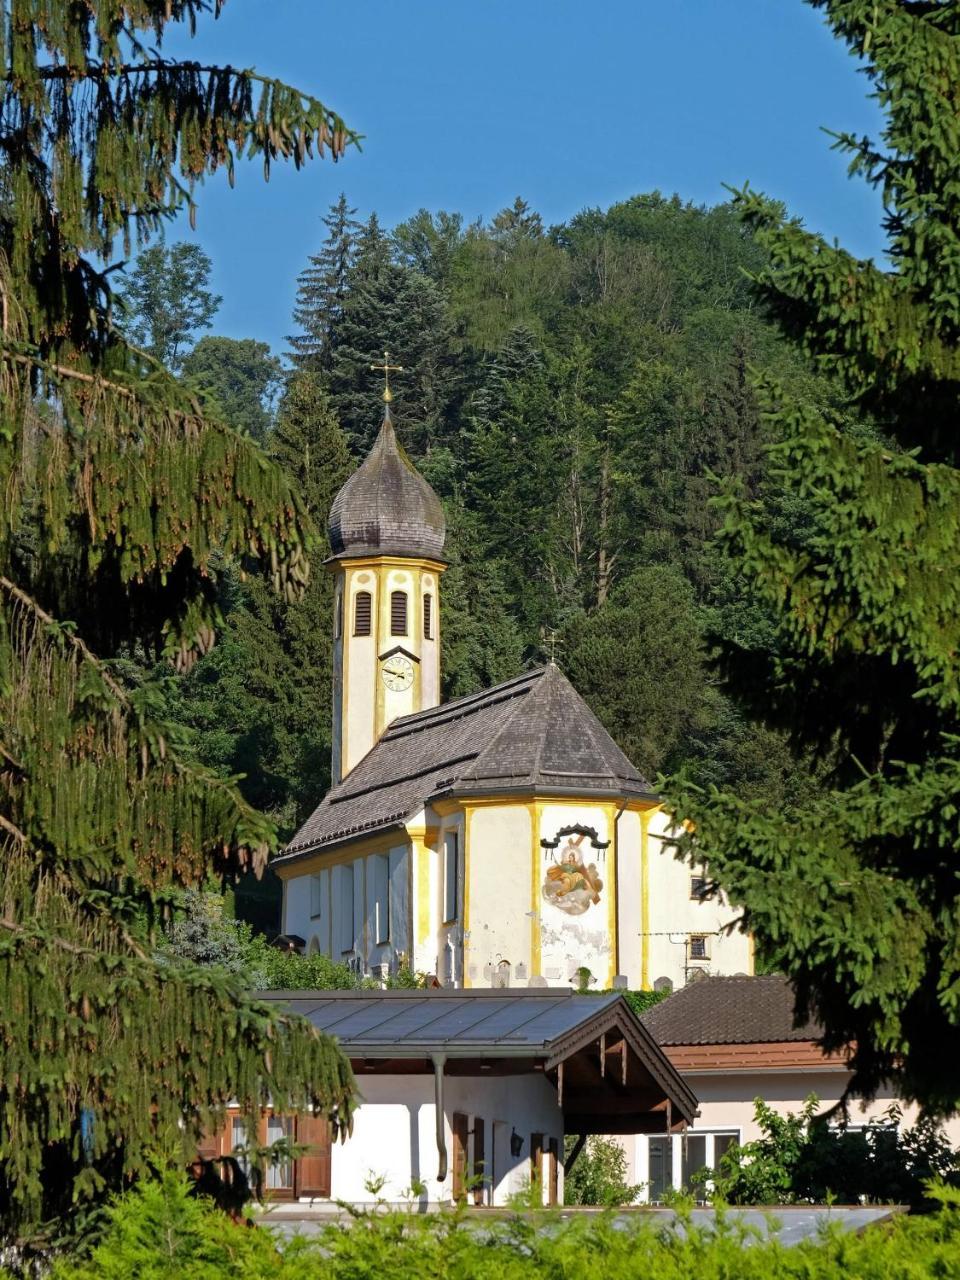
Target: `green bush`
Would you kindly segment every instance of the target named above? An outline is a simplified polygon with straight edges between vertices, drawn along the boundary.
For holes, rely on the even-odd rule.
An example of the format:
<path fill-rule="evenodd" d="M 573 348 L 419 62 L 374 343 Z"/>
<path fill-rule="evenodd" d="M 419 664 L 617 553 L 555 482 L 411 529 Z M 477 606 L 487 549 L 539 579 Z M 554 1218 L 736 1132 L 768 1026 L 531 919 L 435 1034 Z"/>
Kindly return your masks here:
<path fill-rule="evenodd" d="M 892 1106 L 881 1121 L 855 1130 L 833 1127 L 819 1112 L 819 1100 L 811 1094 L 799 1114 L 778 1115 L 759 1098 L 755 1100 L 755 1119 L 761 1130 L 761 1138 L 726 1151 L 716 1172 L 705 1170 L 694 1179 L 706 1184 L 716 1196 L 731 1204 L 772 1204 L 841 1202 L 908 1203 L 916 1206 L 924 1201 L 926 1184 L 935 1179 L 948 1183 L 960 1182 L 960 1152 L 952 1150 L 935 1121 L 921 1118 L 915 1126 L 899 1133 L 900 1110 Z"/>
<path fill-rule="evenodd" d="M 627 1160 L 623 1148 L 615 1139 L 591 1136 L 564 1180 L 564 1198 L 567 1205 L 577 1204 L 612 1207 L 626 1205 L 636 1200 L 640 1187 L 626 1182 Z M 568 1137 L 565 1146 L 566 1155 L 570 1156 L 575 1139 Z"/>
<path fill-rule="evenodd" d="M 555 1213 L 515 1215 L 505 1219 L 469 1216 L 458 1210 L 424 1217 L 413 1212 L 358 1213 L 352 1227 L 331 1224 L 309 1239 L 283 1242 L 264 1229 L 235 1224 L 207 1205 L 190 1199 L 185 1185 L 173 1176 L 141 1187 L 118 1201 L 110 1212 L 108 1229 L 88 1262 L 59 1262 L 51 1280 L 368 1280 L 606 1280 L 611 1276 L 624 1280 L 768 1280 L 921 1280 L 960 1275 L 960 1192 L 939 1189 L 939 1212 L 915 1218 L 900 1216 L 858 1235 L 829 1226 L 822 1239 L 787 1246 L 741 1226 L 734 1213 L 719 1211 L 711 1226 L 695 1225 L 681 1209 L 677 1226 L 665 1225 L 663 1217 L 639 1211 L 618 1219 L 614 1213 L 579 1215 L 565 1222 Z"/>

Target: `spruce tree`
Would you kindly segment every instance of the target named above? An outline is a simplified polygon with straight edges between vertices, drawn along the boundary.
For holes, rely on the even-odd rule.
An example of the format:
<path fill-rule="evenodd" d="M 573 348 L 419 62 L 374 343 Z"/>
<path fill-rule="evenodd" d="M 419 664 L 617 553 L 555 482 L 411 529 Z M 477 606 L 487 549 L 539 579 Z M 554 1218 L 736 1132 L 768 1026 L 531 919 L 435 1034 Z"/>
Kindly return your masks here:
<path fill-rule="evenodd" d="M 315 99 L 256 74 L 168 60 L 160 50 L 169 23 L 194 23 L 210 6 L 198 0 L 3 0 L 2 16 L 4 199 L 0 204 L 0 472 L 5 500 L 0 539 L 0 1113 L 0 1234 L 23 1240 L 42 1219 L 61 1218 L 144 1172 L 165 1142 L 185 1153 L 233 1097 L 252 1122 L 263 1106 L 321 1109 L 340 1133 L 349 1126 L 354 1091 L 349 1066 L 331 1042 L 252 999 L 239 980 L 214 969 L 156 962 L 152 931 L 175 890 L 265 865 L 274 830 L 230 784 L 182 758 L 150 692 L 125 688 L 106 661 L 121 643 L 136 643 L 186 666 L 212 643 L 218 626 L 217 567 L 224 555 L 267 574 L 276 590 L 296 599 L 308 581 L 308 515 L 289 478 L 250 441 L 202 415 L 188 391 L 162 367 L 128 347 L 114 326 L 109 277 L 98 268 L 115 243 L 149 236 L 192 199 L 196 183 L 246 152 L 272 163 L 343 151 L 352 138 L 341 120 Z"/>
<path fill-rule="evenodd" d="M 903 4 L 896 0 L 814 0 L 838 35 L 864 63 L 886 117 L 882 144 L 842 135 L 837 144 L 852 155 L 852 169 L 883 189 L 891 267 L 861 260 L 785 217 L 781 205 L 745 189 L 735 202 L 771 261 L 755 278 L 757 294 L 786 332 L 818 365 L 842 379 L 862 413 L 875 415 L 887 438 L 848 429 L 841 414 L 793 395 L 767 378 L 760 386 L 761 404 L 776 434 L 771 468 L 805 518 L 783 521 L 784 502 L 728 492 L 722 502 L 724 546 L 755 598 L 777 618 L 770 648 L 727 642 L 724 662 L 732 686 L 746 704 L 789 729 L 796 744 L 829 769 L 829 787 L 812 770 L 800 801 L 773 811 L 729 794 L 706 796 L 675 782 L 672 802 L 696 827 L 687 839 L 736 902 L 765 957 L 782 965 L 796 983 L 800 1006 L 821 1016 L 827 1048 L 852 1053 L 852 1091 L 870 1096 L 887 1080 L 934 1113 L 960 1106 L 960 703 L 960 453 L 956 425 L 960 401 L 960 184 L 957 180 L 957 87 L 960 83 L 960 3 Z"/>
<path fill-rule="evenodd" d="M 405 446 L 415 458 L 445 439 L 445 426 L 457 379 L 452 350 L 452 327 L 444 294 L 431 279 L 395 261 L 391 245 L 374 214 L 358 239 L 356 262 L 349 273 L 347 291 L 339 320 L 332 330 L 333 355 L 327 381 L 332 403 L 354 454 L 364 456 L 375 438 L 381 421 L 383 383 L 370 366 L 382 362 L 384 350 L 390 350 L 392 361 L 403 366 L 404 373 L 392 381 L 395 413 Z"/>
<path fill-rule="evenodd" d="M 329 371 L 333 357 L 336 327 L 341 317 L 348 286 L 349 273 L 355 257 L 357 235 L 362 225 L 353 218 L 357 209 L 349 207 L 345 194 L 341 193 L 339 200 L 321 220 L 329 232 L 320 253 L 310 256 L 308 267 L 299 275 L 294 320 L 301 328 L 301 332 L 290 337 L 294 362 L 300 369 Z"/>

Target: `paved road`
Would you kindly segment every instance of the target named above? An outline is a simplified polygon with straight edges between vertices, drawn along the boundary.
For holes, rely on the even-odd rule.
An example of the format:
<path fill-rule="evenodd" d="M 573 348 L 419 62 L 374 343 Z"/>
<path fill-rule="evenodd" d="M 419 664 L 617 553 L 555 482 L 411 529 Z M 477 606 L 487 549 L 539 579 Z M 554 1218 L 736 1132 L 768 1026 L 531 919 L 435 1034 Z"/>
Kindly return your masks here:
<path fill-rule="evenodd" d="M 784 1244 L 794 1244 L 804 1239 L 815 1238 L 825 1222 L 839 1222 L 845 1231 L 856 1231 L 879 1222 L 900 1210 L 883 1206 L 790 1206 L 771 1210 L 746 1208 L 729 1210 L 730 1215 L 747 1227 L 754 1228 L 762 1235 L 775 1234 Z M 287 1204 L 274 1204 L 266 1208 L 261 1218 L 264 1224 L 276 1227 L 285 1235 L 314 1235 L 330 1222 L 348 1222 L 350 1216 L 336 1206 L 306 1206 Z M 625 1223 L 639 1217 L 672 1221 L 676 1216 L 670 1208 L 645 1207 L 623 1212 L 620 1216 Z M 468 1215 L 478 1226 L 504 1216 L 502 1211 L 481 1210 L 468 1211 Z M 705 1207 L 692 1210 L 692 1220 L 699 1225 L 708 1225 L 713 1219 L 713 1210 Z M 562 1213 L 564 1217 L 572 1213 L 591 1213 L 597 1210 L 567 1210 Z"/>

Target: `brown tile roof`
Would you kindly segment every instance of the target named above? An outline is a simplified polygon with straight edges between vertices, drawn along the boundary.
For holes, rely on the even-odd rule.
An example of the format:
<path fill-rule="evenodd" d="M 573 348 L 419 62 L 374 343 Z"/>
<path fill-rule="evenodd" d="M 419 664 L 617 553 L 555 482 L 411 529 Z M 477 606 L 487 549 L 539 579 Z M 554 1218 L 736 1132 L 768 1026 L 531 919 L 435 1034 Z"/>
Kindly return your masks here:
<path fill-rule="evenodd" d="M 291 841 L 278 863 L 365 834 L 397 826 L 439 795 L 474 796 L 503 790 L 530 793 L 652 798 L 651 789 L 556 666 L 552 664 L 510 679 L 488 690 L 394 721 L 377 744 L 325 798 Z"/>
<path fill-rule="evenodd" d="M 817 1040 L 823 1029 L 812 1019 L 798 1026 L 794 1022 L 794 993 L 786 978 L 780 975 L 754 976 L 709 977 L 691 983 L 645 1013 L 642 1020 L 660 1045 L 751 1044 Z"/>

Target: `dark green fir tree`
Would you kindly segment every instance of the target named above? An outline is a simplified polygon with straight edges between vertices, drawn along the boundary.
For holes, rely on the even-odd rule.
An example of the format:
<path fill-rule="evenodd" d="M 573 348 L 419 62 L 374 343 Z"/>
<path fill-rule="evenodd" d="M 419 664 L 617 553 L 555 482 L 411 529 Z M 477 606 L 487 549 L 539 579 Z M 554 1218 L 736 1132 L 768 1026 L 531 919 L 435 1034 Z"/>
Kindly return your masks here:
<path fill-rule="evenodd" d="M 353 217 L 357 211 L 349 206 L 345 194 L 341 193 L 339 200 L 322 219 L 328 233 L 321 250 L 309 258 L 309 264 L 298 277 L 294 319 L 301 331 L 289 338 L 296 367 L 306 370 L 329 372 L 334 354 L 336 329 L 340 321 L 347 292 L 350 270 L 355 258 L 357 235 L 362 225 Z"/>
<path fill-rule="evenodd" d="M 784 217 L 782 206 L 745 189 L 735 203 L 770 259 L 755 281 L 758 298 L 808 356 L 843 381 L 853 402 L 883 425 L 885 441 L 849 429 L 843 416 L 766 378 L 758 390 L 775 433 L 771 469 L 805 515 L 803 523 L 781 521 L 784 501 L 729 492 L 722 501 L 722 537 L 734 570 L 777 622 L 773 646 L 756 648 L 734 637 L 725 645 L 725 670 L 742 703 L 789 730 L 795 744 L 828 769 L 827 779 L 810 769 L 807 789 L 792 803 L 775 809 L 729 793 L 710 796 L 675 781 L 670 801 L 696 828 L 682 843 L 694 848 L 738 903 L 763 955 L 781 965 L 796 983 L 800 1005 L 823 1019 L 826 1048 L 852 1053 L 852 1092 L 869 1096 L 887 1081 L 935 1114 L 960 1107 L 960 720 L 960 443 L 960 185 L 957 181 L 956 93 L 960 80 L 960 3 L 903 4 L 896 0 L 813 0 L 863 65 L 886 117 L 882 143 L 845 136 L 838 140 L 858 172 L 882 188 L 890 256 L 888 268 L 855 257 Z"/>
<path fill-rule="evenodd" d="M 292 600 L 308 583 L 309 518 L 294 484 L 250 439 L 203 415 L 181 381 L 128 344 L 114 326 L 110 280 L 96 264 L 111 260 L 115 242 L 153 234 L 187 204 L 203 177 L 252 153 L 265 164 L 342 152 L 352 138 L 341 120 L 316 99 L 252 72 L 168 60 L 157 52 L 170 25 L 190 27 L 212 7 L 197 0 L 4 1 L 1 132 L 5 195 L 0 205 L 0 286 L 5 300 L 0 349 L 0 477 L 5 499 L 0 544 L 0 1064 L 0 1254 L 10 1242 L 20 1251 L 83 1218 L 83 1210 L 153 1168 L 164 1150 L 179 1164 L 235 1098 L 252 1125 L 264 1106 L 320 1110 L 341 1133 L 349 1126 L 355 1093 L 349 1066 L 332 1042 L 254 998 L 236 975 L 156 959 L 158 926 L 177 891 L 265 865 L 276 834 L 233 785 L 188 759 L 151 688 L 126 688 L 109 660 L 133 645 L 187 667 L 217 636 L 217 573 L 224 557 L 242 562 Z M 33 537 L 32 557 L 23 558 L 21 532 Z"/>

